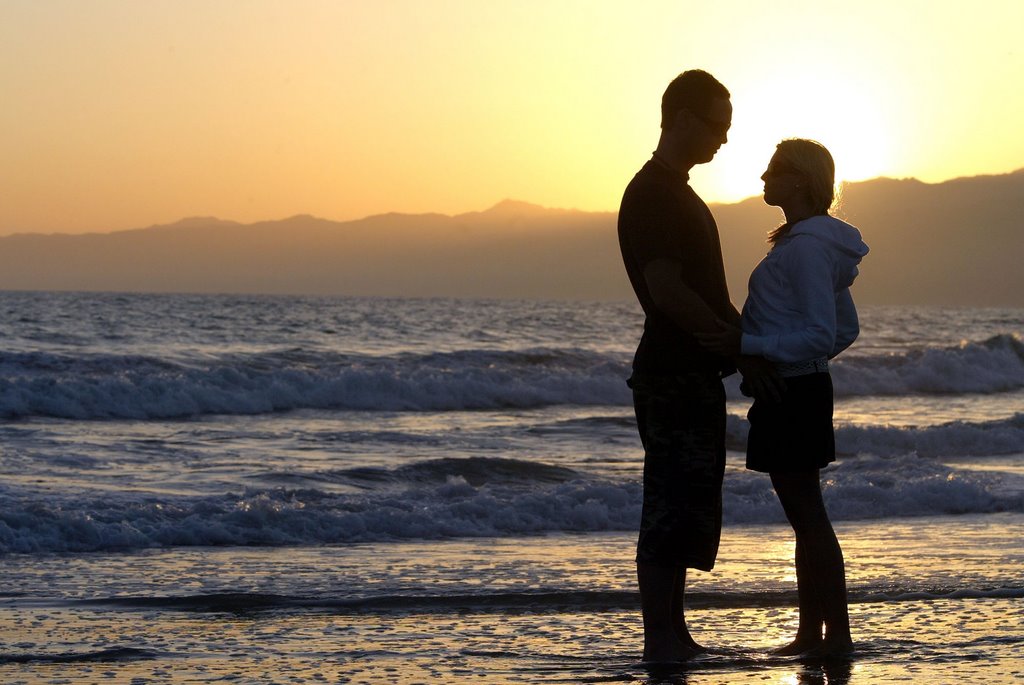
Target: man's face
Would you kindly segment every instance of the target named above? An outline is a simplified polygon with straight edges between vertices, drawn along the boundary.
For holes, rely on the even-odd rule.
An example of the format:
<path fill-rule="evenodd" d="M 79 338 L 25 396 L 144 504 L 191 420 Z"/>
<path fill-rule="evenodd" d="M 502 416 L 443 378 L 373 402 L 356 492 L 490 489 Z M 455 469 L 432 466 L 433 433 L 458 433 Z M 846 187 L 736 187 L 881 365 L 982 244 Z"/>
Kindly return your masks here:
<path fill-rule="evenodd" d="M 729 128 L 732 124 L 732 103 L 728 97 L 712 100 L 707 112 L 693 112 L 695 137 L 698 142 L 696 152 L 705 151 L 705 156 L 696 163 L 702 164 L 713 160 L 720 147 L 729 141 Z"/>
<path fill-rule="evenodd" d="M 732 114 L 732 107 L 731 102 L 728 98 L 714 99 L 704 112 L 690 111 L 692 121 L 690 127 L 695 163 L 705 163 L 711 161 L 720 147 L 728 141 L 727 135 L 731 126 Z"/>

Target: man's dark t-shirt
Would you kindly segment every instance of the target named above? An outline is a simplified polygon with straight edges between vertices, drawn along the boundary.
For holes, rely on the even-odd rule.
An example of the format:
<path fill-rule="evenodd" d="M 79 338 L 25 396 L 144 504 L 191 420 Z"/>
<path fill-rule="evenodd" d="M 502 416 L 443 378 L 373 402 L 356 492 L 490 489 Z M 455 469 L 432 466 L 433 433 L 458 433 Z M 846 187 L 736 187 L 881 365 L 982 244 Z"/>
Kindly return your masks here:
<path fill-rule="evenodd" d="M 666 258 L 680 263 L 682 281 L 701 298 L 719 318 L 728 321 L 732 310 L 725 277 L 720 241 L 717 226 L 707 206 L 688 185 L 688 175 L 672 170 L 656 159 L 651 159 L 635 176 L 625 190 L 618 217 L 618 237 L 627 274 L 646 316 L 643 335 L 634 358 L 634 372 L 661 374 L 700 371 L 729 373 L 733 368 L 730 360 L 709 352 L 700 346 L 694 337 L 680 328 L 655 306 L 643 276 L 644 268 L 655 259 Z"/>

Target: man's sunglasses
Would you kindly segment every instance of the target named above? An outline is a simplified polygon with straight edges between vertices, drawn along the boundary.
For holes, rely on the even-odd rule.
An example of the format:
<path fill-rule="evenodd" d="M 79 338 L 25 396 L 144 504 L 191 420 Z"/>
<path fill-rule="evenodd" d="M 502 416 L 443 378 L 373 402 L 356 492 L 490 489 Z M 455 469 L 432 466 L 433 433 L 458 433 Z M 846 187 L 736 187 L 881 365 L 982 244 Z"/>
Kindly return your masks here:
<path fill-rule="evenodd" d="M 703 122 L 712 133 L 722 137 L 726 135 L 731 126 L 731 122 L 712 119 L 689 108 L 688 111 Z"/>

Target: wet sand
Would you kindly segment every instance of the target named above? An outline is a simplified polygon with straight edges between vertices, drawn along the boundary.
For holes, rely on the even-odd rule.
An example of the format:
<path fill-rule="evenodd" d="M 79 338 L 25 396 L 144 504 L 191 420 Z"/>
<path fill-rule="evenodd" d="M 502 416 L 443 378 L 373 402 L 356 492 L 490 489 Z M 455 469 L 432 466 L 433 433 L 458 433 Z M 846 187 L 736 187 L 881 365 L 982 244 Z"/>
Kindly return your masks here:
<path fill-rule="evenodd" d="M 1024 675 L 1021 599 L 907 601 L 888 605 L 883 611 L 877 603 L 851 606 L 851 617 L 861 635 L 888 636 L 859 641 L 857 654 L 847 663 L 826 663 L 768 656 L 768 650 L 783 643 L 795 630 L 796 616 L 793 609 L 711 609 L 700 612 L 701 631 L 720 652 L 676 667 L 647 668 L 636 662 L 636 644 L 641 632 L 636 612 L 623 610 L 578 612 L 372 615 L 340 617 L 329 612 L 267 612 L 251 615 L 192 615 L 183 613 L 25 608 L 0 613 L 0 631 L 16 640 L 6 651 L 22 649 L 37 660 L 0 664 L 3 683 L 196 682 L 493 683 L 564 682 L 674 682 L 701 685 L 716 683 L 869 683 L 891 682 L 1008 684 L 1019 682 Z M 984 624 L 984 637 L 971 626 Z"/>
<path fill-rule="evenodd" d="M 6 683 L 440 683 L 534 683 L 629 682 L 710 684 L 976 683 L 1007 685 L 1024 679 L 1024 604 L 1019 537 L 1021 514 L 844 523 L 838 527 L 848 559 L 852 623 L 858 651 L 850 661 L 830 664 L 768 655 L 794 635 L 797 620 L 790 563 L 790 534 L 783 525 L 727 528 L 718 570 L 694 576 L 689 618 L 696 637 L 716 652 L 675 667 L 653 670 L 638 663 L 641 628 L 629 560 L 633 535 L 618 534 L 306 548 L 152 550 L 132 555 L 9 556 L 0 561 L 8 584 L 0 600 L 0 682 Z"/>

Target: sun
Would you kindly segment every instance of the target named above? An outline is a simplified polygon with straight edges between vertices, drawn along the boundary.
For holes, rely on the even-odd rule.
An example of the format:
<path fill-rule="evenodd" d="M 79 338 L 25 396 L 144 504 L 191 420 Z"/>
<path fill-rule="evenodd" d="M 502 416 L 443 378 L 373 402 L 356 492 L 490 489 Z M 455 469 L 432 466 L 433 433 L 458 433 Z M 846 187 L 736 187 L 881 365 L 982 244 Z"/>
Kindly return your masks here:
<path fill-rule="evenodd" d="M 832 154 L 836 164 L 836 182 L 865 180 L 879 176 L 891 165 L 891 142 L 881 95 L 853 80 L 844 80 L 832 74 L 805 73 L 796 75 L 788 73 L 782 89 L 778 83 L 758 82 L 747 88 L 739 87 L 732 89 L 734 109 L 733 126 L 729 134 L 729 140 L 711 163 L 693 169 L 694 182 L 708 197 L 718 201 L 731 202 L 761 194 L 763 186 L 760 178 L 779 141 L 788 138 L 810 138 L 823 144 Z"/>

